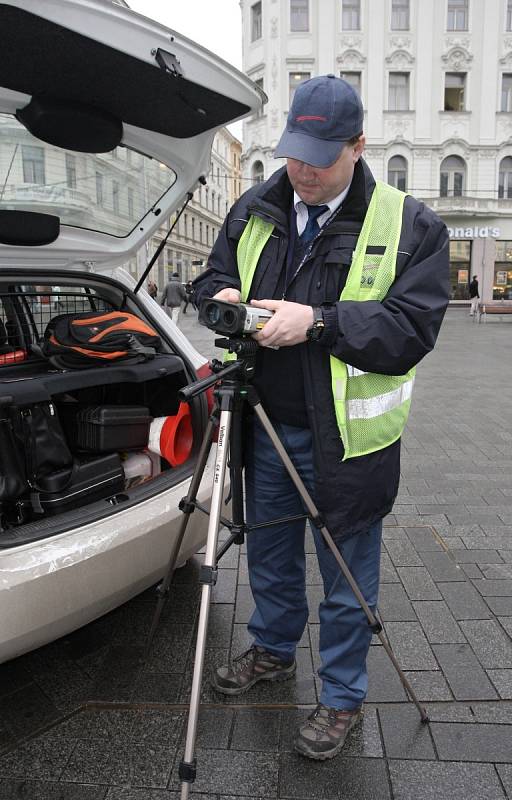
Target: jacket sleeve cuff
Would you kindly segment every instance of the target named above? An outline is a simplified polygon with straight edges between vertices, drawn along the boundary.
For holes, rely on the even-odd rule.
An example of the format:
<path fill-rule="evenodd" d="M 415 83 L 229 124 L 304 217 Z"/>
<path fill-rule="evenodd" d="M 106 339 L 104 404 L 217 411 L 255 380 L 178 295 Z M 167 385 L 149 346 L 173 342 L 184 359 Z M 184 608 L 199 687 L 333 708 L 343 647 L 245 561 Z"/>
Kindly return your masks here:
<path fill-rule="evenodd" d="M 321 346 L 330 347 L 333 345 L 339 333 L 338 324 L 337 310 L 336 306 L 322 306 L 324 320 L 325 326 L 321 336 L 318 341 Z"/>

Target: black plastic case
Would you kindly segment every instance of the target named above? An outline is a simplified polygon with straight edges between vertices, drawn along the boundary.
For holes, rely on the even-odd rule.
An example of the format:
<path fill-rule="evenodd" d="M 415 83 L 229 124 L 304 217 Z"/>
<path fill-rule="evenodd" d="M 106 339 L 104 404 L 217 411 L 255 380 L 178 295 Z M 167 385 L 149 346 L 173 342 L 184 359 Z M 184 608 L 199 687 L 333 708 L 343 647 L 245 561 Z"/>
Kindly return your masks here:
<path fill-rule="evenodd" d="M 149 430 L 152 419 L 148 408 L 140 406 L 109 405 L 81 407 L 74 409 L 72 403 L 64 411 L 64 424 L 68 439 L 73 449 L 77 449 L 92 452 L 103 453 L 140 450 L 148 446 Z"/>
<path fill-rule="evenodd" d="M 69 468 L 44 477 L 44 488 L 39 486 L 38 498 L 43 514 L 52 515 L 76 508 L 116 494 L 124 490 L 124 473 L 119 455 L 115 453 L 99 457 L 80 460 L 76 460 L 70 476 Z"/>

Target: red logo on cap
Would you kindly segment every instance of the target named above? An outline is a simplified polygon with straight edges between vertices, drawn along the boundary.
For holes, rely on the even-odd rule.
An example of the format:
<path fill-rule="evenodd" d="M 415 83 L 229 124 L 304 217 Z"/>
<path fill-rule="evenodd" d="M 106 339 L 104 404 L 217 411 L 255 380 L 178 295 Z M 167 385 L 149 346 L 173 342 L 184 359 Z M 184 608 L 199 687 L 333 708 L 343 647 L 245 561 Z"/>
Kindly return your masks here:
<path fill-rule="evenodd" d="M 298 122 L 314 120 L 323 121 L 327 122 L 327 118 L 323 116 L 311 115 L 304 115 L 296 117 L 296 121 Z"/>

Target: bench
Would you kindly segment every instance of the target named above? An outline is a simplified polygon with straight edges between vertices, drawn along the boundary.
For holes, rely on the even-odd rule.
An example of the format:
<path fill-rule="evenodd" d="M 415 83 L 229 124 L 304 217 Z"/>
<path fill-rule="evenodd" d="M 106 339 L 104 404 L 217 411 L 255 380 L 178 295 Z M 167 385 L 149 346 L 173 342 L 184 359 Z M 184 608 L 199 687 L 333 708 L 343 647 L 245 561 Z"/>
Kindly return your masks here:
<path fill-rule="evenodd" d="M 487 314 L 496 315 L 508 315 L 512 314 L 512 303 L 508 303 L 503 301 L 491 303 L 487 302 L 479 304 L 477 310 L 477 317 L 479 324 L 482 320 L 482 316 L 484 322 L 487 322 Z"/>

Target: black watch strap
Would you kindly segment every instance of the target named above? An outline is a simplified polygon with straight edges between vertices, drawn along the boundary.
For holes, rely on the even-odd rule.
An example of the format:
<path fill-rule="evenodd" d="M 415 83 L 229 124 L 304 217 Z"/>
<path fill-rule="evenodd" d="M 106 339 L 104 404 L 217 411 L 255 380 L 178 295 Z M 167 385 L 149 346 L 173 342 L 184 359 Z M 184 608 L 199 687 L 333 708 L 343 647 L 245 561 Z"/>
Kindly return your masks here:
<path fill-rule="evenodd" d="M 313 321 L 312 325 L 308 328 L 306 332 L 306 336 L 308 341 L 318 341 L 322 334 L 325 326 L 323 311 L 321 307 L 313 307 Z"/>

